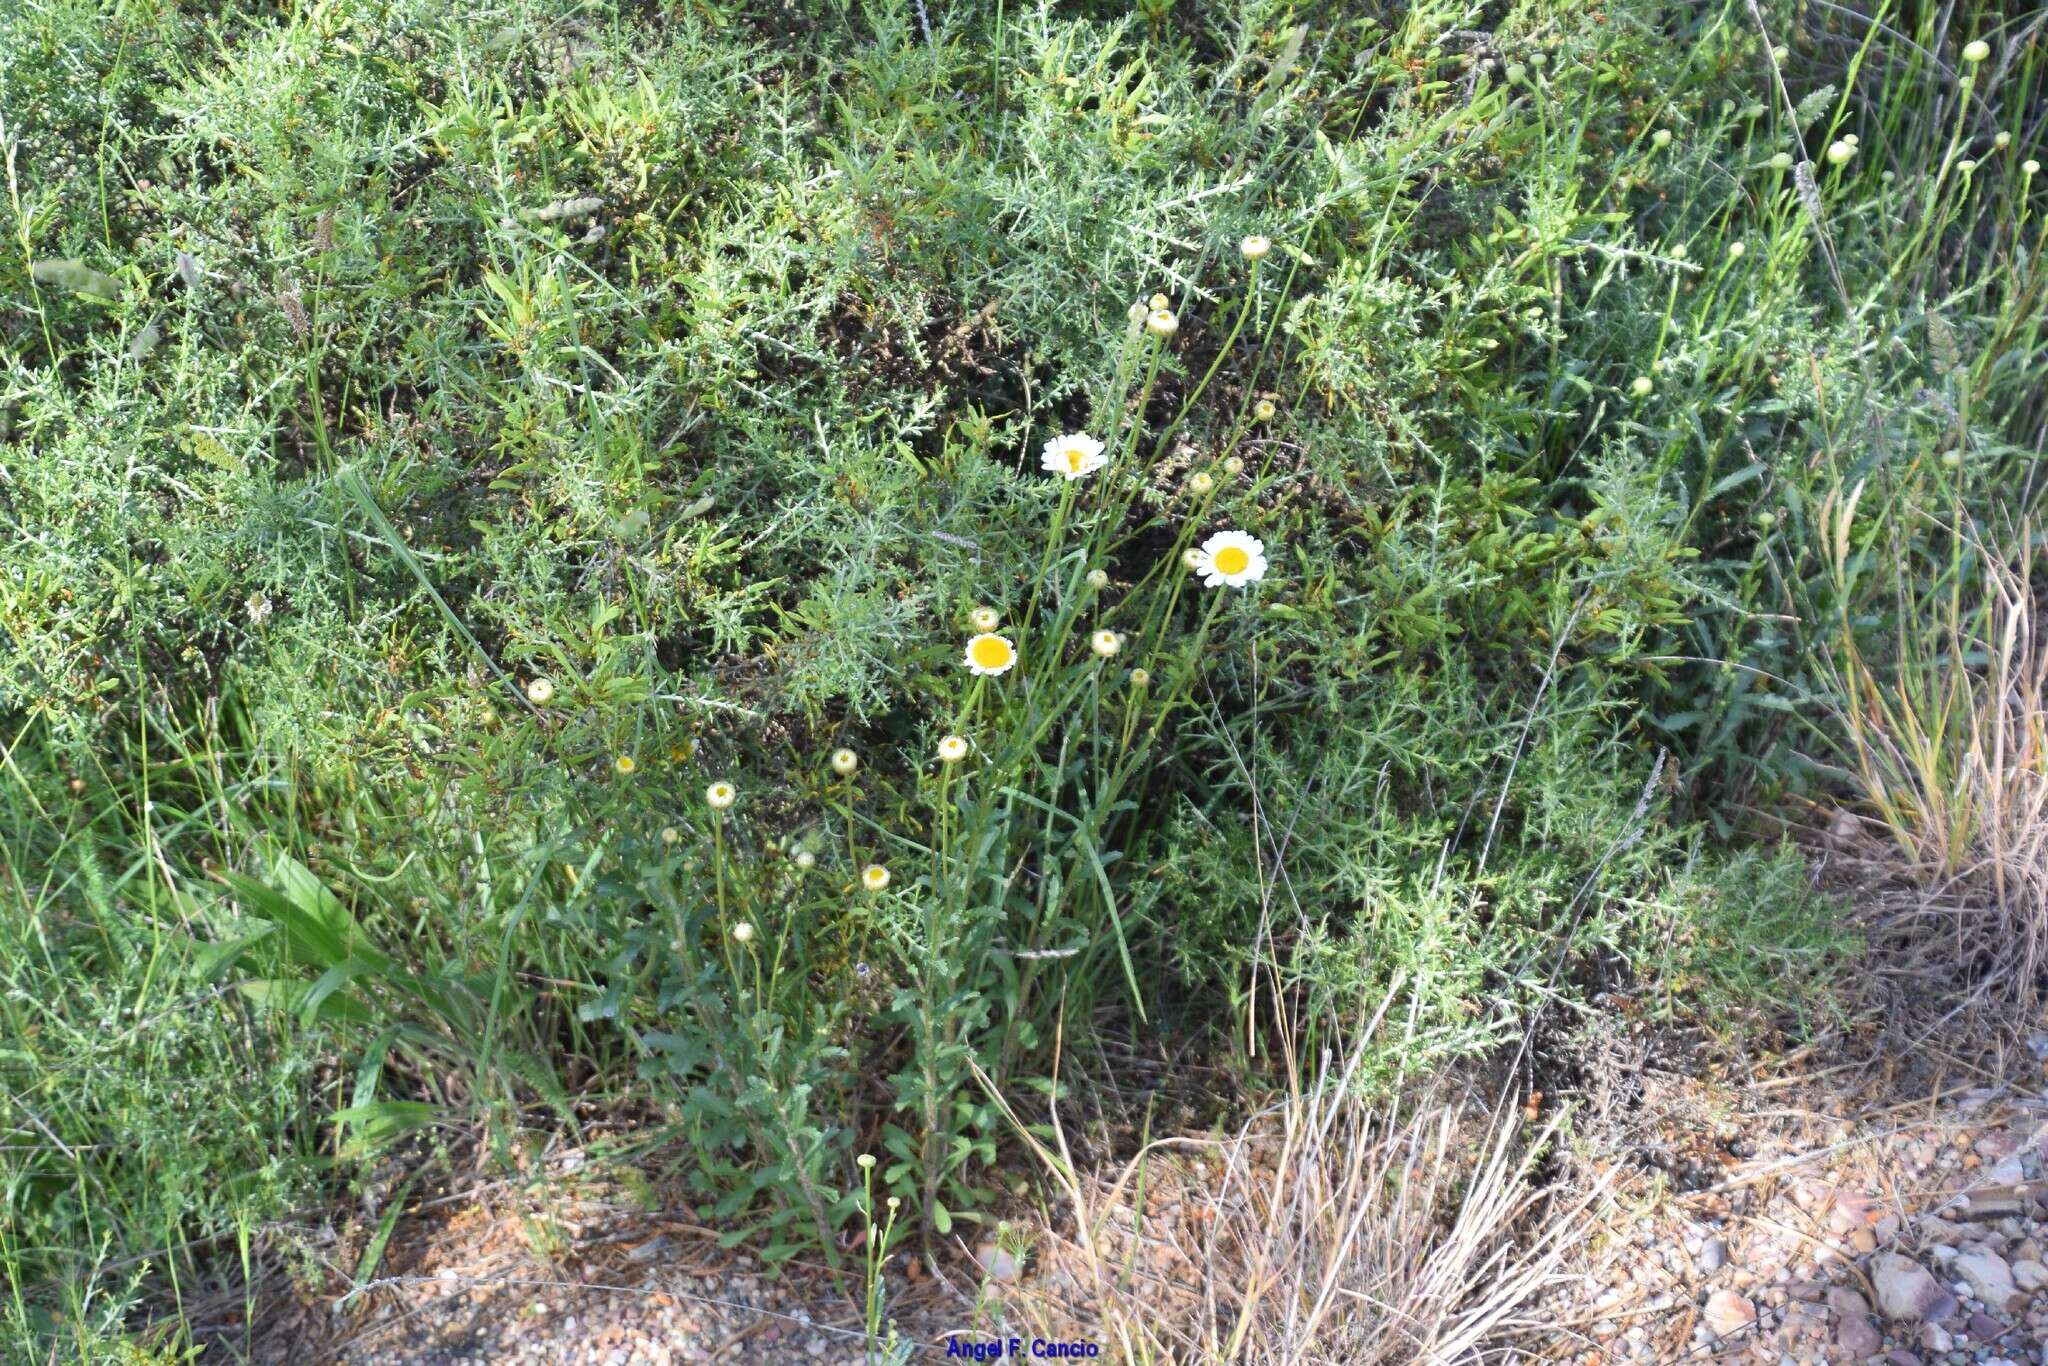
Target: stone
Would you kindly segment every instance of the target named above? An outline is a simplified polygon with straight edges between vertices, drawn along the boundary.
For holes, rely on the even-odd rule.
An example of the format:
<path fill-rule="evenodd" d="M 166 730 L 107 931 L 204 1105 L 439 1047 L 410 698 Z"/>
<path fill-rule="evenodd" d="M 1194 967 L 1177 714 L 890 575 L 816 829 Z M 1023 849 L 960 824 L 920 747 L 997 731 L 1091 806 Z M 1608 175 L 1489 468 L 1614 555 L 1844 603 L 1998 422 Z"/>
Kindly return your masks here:
<path fill-rule="evenodd" d="M 1783 1316 L 1779 1331 L 1781 1337 L 1795 1343 L 1802 1339 L 1822 1341 L 1828 1337 L 1827 1322 L 1824 1313 L 1815 1307 L 1795 1304 L 1787 1309 Z"/>
<path fill-rule="evenodd" d="M 1872 1283 L 1880 1310 L 1889 1321 L 1917 1320 L 1923 1316 L 1929 1306 L 1943 1294 L 1942 1288 L 1926 1270 L 1917 1263 L 1897 1253 L 1885 1252 L 1874 1257 L 1870 1270 Z"/>
<path fill-rule="evenodd" d="M 1885 1359 L 1889 1366 L 1924 1366 L 1922 1358 L 1916 1353 L 1903 1349 L 1899 1349 L 1890 1353 Z"/>
<path fill-rule="evenodd" d="M 1837 1326 L 1835 1340 L 1849 1361 L 1853 1362 L 1866 1360 L 1881 1351 L 1883 1346 L 1883 1337 L 1865 1312 L 1843 1314 Z"/>
<path fill-rule="evenodd" d="M 2018 1307 L 2025 1301 L 2016 1285 L 2010 1268 L 2003 1258 L 1996 1253 L 1980 1246 L 1958 1254 L 1953 1264 L 1955 1271 L 1983 1303 L 1997 1309 L 2010 1310 Z"/>
<path fill-rule="evenodd" d="M 1952 1335 L 1938 1324 L 1928 1323 L 1922 1326 L 1919 1337 L 1920 1344 L 1924 1350 L 1937 1355 L 1945 1355 L 1953 1349 L 1954 1344 Z"/>
<path fill-rule="evenodd" d="M 1719 1270 L 1728 1263 L 1728 1248 L 1725 1241 L 1716 1237 L 1707 1241 L 1700 1250 L 1699 1263 L 1703 1272 L 1711 1274 Z"/>
<path fill-rule="evenodd" d="M 1867 1196 L 1853 1191 L 1842 1191 L 1837 1193 L 1827 1217 L 1827 1228 L 1835 1234 L 1847 1234 L 1875 1219 L 1878 1213 L 1875 1203 Z"/>
<path fill-rule="evenodd" d="M 2020 1147 L 2020 1140 L 2007 1130 L 1994 1130 L 1981 1135 L 1972 1146 L 1974 1151 L 1987 1161 L 1996 1161 L 2015 1153 Z"/>
<path fill-rule="evenodd" d="M 1868 1227 L 1855 1229 L 1850 1236 L 1850 1245 L 1858 1255 L 1871 1253 L 1876 1249 L 1879 1240 L 1873 1229 Z"/>
<path fill-rule="evenodd" d="M 1012 1252 L 993 1242 L 981 1248 L 980 1263 L 990 1279 L 1000 1284 L 1008 1284 L 1017 1280 L 1021 1270 L 1018 1260 Z"/>
<path fill-rule="evenodd" d="M 1717 1338 L 1725 1338 L 1748 1328 L 1756 1319 L 1756 1310 L 1749 1300 L 1730 1290 L 1719 1290 L 1709 1296 L 1703 1310 L 1703 1317 L 1708 1327 Z"/>
<path fill-rule="evenodd" d="M 2024 1259 L 2011 1264 L 2012 1279 L 2020 1289 L 2027 1291 L 2038 1291 L 2048 1286 L 2048 1266 L 2039 1261 Z"/>
<path fill-rule="evenodd" d="M 1978 1311 L 1978 1313 L 1972 1313 L 1967 1321 L 1968 1330 L 1972 1340 L 1982 1343 L 1994 1342 L 2005 1334 L 2007 1328 L 2004 1323 Z"/>
<path fill-rule="evenodd" d="M 1869 1314 L 1869 1305 L 1862 1295 L 1854 1289 L 1844 1286 L 1835 1286 L 1827 1289 L 1825 1297 L 1830 1308 L 1840 1315 L 1847 1316 Z"/>

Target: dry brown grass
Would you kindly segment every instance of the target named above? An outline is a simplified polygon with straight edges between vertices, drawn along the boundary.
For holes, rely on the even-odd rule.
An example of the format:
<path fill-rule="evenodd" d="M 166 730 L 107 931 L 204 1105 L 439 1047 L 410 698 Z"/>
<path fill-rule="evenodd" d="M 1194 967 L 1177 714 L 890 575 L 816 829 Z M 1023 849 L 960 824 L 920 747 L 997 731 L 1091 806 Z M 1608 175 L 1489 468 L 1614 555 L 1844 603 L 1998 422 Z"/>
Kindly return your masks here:
<path fill-rule="evenodd" d="M 1520 1313 L 1556 1278 L 1600 1191 L 1560 1197 L 1530 1178 L 1561 1123 L 1533 1119 L 1512 1096 L 1491 1100 L 1468 1084 L 1441 1075 L 1370 1090 L 1361 1081 L 1378 1044 L 1376 1019 L 1341 1056 L 1327 1054 L 1227 1139 L 1154 1141 L 1119 1172 L 1094 1177 L 1077 1170 L 1055 1108 L 1045 1142 L 1011 1114 L 1063 1199 L 1064 1230 L 1042 1233 L 1030 1256 L 1031 1275 L 1011 1306 L 1049 1337 L 1079 1331 L 1102 1340 L 1106 1355 L 1134 1363 L 1246 1363 L 1252 1366 L 1474 1362 L 1501 1358 L 1524 1325 Z"/>

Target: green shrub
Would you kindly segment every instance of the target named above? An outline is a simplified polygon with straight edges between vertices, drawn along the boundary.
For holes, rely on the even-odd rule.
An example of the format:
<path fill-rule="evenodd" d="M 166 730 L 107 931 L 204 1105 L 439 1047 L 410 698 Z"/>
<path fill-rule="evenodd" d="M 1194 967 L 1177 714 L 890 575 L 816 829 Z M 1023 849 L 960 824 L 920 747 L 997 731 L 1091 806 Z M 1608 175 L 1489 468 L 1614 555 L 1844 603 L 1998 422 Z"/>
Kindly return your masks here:
<path fill-rule="evenodd" d="M 0 508 L 16 551 L 0 574 L 0 707 L 21 824 L 164 804 L 96 835 L 110 891 L 67 876 L 10 887 L 1 930 L 25 946 L 53 913 L 89 928 L 21 979 L 51 1016 L 27 1062 L 48 1077 L 143 992 L 211 992 L 163 1046 L 201 1077 L 240 1059 L 265 1079 L 204 1125 L 165 1121 L 161 1167 L 256 1169 L 252 1139 L 354 1159 L 417 1130 L 577 1125 L 569 1094 L 655 1105 L 706 1216 L 775 1257 L 838 1253 L 870 1147 L 911 1237 L 983 1215 L 999 1195 L 998 1112 L 979 1079 L 1014 1094 L 1101 1063 L 1103 1039 L 1167 1030 L 1264 1049 L 1252 1000 L 1274 988 L 1309 1021 L 1391 995 L 1413 1021 L 1386 1073 L 1483 1051 L 1538 1012 L 1625 986 L 1670 1011 L 1733 1012 L 1845 951 L 1788 858 L 1731 845 L 1763 804 L 1822 790 L 1810 620 L 1889 627 L 1868 584 L 1953 563 L 1952 528 L 1900 540 L 1852 525 L 1858 575 L 1834 573 L 1815 528 L 1848 494 L 1985 518 L 2013 503 L 2039 449 L 2038 182 L 1993 135 L 2039 91 L 2038 38 L 1982 68 L 1940 64 L 1850 17 L 1748 7 L 1405 5 L 1311 22 L 1264 1 L 1109 13 L 908 4 L 689 7 L 663 15 L 526 0 L 487 15 L 408 1 L 201 17 L 55 6 L 0 20 L 8 240 L 0 266 Z M 120 1258 L 263 1222 L 292 1200 L 306 1166 L 281 1159 L 261 1190 L 66 1198 L 38 1177 L 35 1236 Z M 1190 588 L 1176 556 L 1225 526 L 1262 538 L 1272 571 L 1246 594 Z M 976 605 L 996 611 L 1024 660 L 977 684 L 959 664 Z M 1111 466 L 1071 485 L 1037 468 L 1043 443 L 1065 431 L 1103 438 Z M 119 1069 L 77 1104 L 82 1124 L 164 1100 Z M 1180 320 L 1169 343 L 1148 341 L 1127 310 L 1158 289 Z M 48 1299 L 45 1253 L 9 1248 L 10 1275 Z M 74 1173 L 64 1129 L 22 1169 Z M 957 770 L 933 758 L 945 733 L 971 745 Z M 1250 232 L 1275 242 L 1254 272 L 1237 251 Z"/>

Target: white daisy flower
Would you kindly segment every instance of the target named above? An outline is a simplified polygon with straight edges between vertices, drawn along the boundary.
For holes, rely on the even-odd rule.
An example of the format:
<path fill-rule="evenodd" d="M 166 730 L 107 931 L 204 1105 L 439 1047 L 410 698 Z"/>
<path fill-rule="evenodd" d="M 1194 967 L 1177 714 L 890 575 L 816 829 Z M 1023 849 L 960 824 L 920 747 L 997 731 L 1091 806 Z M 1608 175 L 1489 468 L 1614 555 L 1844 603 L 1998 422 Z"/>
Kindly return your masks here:
<path fill-rule="evenodd" d="M 1078 480 L 1108 464 L 1102 441 L 1084 433 L 1068 433 L 1048 440 L 1044 445 L 1041 467 L 1070 481 Z"/>
<path fill-rule="evenodd" d="M 1122 638 L 1112 630 L 1102 629 L 1094 632 L 1091 637 L 1091 647 L 1095 654 L 1103 658 L 1113 657 L 1121 650 Z"/>
<path fill-rule="evenodd" d="M 1000 635 L 984 632 L 973 637 L 967 642 L 964 661 L 972 673 L 982 676 L 998 676 L 1013 668 L 1017 658 L 1015 646 L 1009 639 Z"/>
<path fill-rule="evenodd" d="M 968 743 L 963 737 L 956 734 L 947 734 L 939 740 L 937 748 L 938 757 L 942 762 L 950 764 L 958 762 L 966 756 L 968 751 Z"/>
<path fill-rule="evenodd" d="M 730 782 L 718 781 L 709 785 L 705 791 L 705 800 L 713 810 L 725 810 L 732 806 L 736 798 L 736 790 Z"/>
<path fill-rule="evenodd" d="M 1262 579 L 1268 566 L 1262 542 L 1239 530 L 1229 529 L 1210 536 L 1199 548 L 1194 569 L 1209 587 L 1225 586 L 1239 587 Z"/>
<path fill-rule="evenodd" d="M 832 769 L 842 776 L 851 776 L 859 766 L 859 758 L 851 748 L 841 747 L 832 754 L 830 761 Z"/>
<path fill-rule="evenodd" d="M 891 875 L 884 866 L 877 864 L 870 864 L 863 869 L 861 876 L 863 886 L 869 891 L 878 892 L 885 890 L 890 885 Z"/>

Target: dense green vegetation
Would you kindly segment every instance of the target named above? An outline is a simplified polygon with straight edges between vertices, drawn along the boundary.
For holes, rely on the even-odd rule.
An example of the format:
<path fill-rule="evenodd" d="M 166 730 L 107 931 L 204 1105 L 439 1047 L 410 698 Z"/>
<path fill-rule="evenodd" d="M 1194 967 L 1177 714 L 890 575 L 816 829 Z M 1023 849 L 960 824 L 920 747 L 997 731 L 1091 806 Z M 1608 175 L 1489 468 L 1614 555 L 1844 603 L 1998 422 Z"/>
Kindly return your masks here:
<path fill-rule="evenodd" d="M 1851 946 L 1779 837 L 1785 817 L 1869 786 L 1845 676 L 1885 687 L 1933 604 L 1970 621 L 1989 564 L 2027 560 L 2044 422 L 2040 34 L 1991 5 L 1930 18 L 1797 4 L 1098 5 L 379 3 L 214 7 L 42 0 L 0 13 L 0 358 L 0 1184 L 0 1322 L 24 1355 L 100 1352 L 358 1178 L 369 1160 L 482 1134 L 500 1150 L 611 1109 L 653 1117 L 631 1159 L 684 1180 L 707 1218 L 775 1258 L 836 1258 L 873 1197 L 899 1195 L 905 1238 L 991 1216 L 1019 1171 L 998 1105 L 1112 1066 L 1100 1039 L 1191 1037 L 1254 1083 L 1276 1028 L 1315 1034 L 1391 988 L 1415 1024 L 1388 1070 L 1486 1054 L 1532 1018 L 1624 984 L 1655 1010 L 1713 1024 L 1838 968 Z M 1181 558 L 1231 528 L 1263 543 L 1264 578 L 1210 587 Z M 1069 480 L 1040 462 L 1066 433 L 1099 440 L 1107 464 Z M 984 630 L 1015 647 L 1014 668 L 977 675 L 962 652 Z"/>

